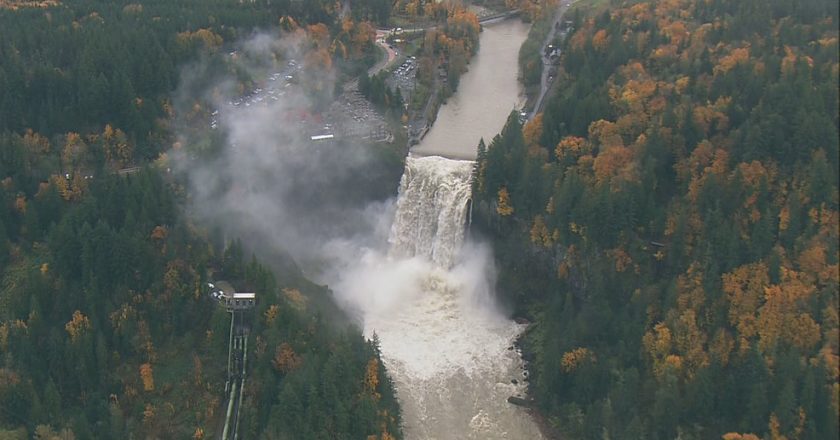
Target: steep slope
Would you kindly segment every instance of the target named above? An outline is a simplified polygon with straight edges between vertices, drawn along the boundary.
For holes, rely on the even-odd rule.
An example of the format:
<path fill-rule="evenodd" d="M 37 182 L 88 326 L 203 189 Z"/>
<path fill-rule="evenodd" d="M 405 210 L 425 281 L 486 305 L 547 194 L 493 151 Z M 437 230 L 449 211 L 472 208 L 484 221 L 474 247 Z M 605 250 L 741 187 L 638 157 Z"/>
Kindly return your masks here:
<path fill-rule="evenodd" d="M 510 305 L 536 322 L 524 341 L 532 372 L 531 391 L 553 426 L 570 438 L 712 438 L 739 433 L 798 438 L 832 438 L 838 436 L 838 185 L 838 5 L 828 1 L 676 1 L 612 3 L 609 9 L 589 16 L 575 15 L 574 31 L 565 42 L 558 87 L 543 114 L 521 127 L 515 117 L 480 156 L 475 171 L 476 221 L 494 240 L 501 270 L 498 282 Z"/>

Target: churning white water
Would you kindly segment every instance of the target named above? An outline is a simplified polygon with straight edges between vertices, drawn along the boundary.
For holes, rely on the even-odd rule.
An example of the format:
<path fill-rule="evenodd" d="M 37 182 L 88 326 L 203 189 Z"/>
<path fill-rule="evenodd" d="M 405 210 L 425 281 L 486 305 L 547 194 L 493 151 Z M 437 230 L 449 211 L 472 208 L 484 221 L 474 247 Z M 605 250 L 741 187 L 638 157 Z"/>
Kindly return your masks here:
<path fill-rule="evenodd" d="M 403 410 L 405 435 L 409 439 L 540 439 L 538 428 L 523 409 L 507 403 L 509 395 L 524 395 L 522 361 L 511 345 L 523 328 L 498 313 L 492 301 L 492 258 L 488 248 L 464 241 L 464 227 L 470 195 L 470 178 L 473 162 L 433 157 L 407 158 L 389 241 L 388 255 L 368 250 L 358 266 L 347 271 L 343 280 L 335 287 L 341 298 L 360 313 L 367 336 L 378 335 L 384 361 L 396 383 L 397 394 Z"/>
<path fill-rule="evenodd" d="M 448 268 L 452 266 L 456 254 L 461 248 L 464 235 L 463 223 L 471 193 L 470 180 L 473 161 L 452 160 L 436 156 L 431 156 L 419 159 L 407 158 L 405 170 L 400 183 L 401 192 L 397 202 L 397 209 L 389 238 L 391 256 L 402 258 L 422 256 L 441 267 Z"/>
<path fill-rule="evenodd" d="M 535 423 L 522 408 L 507 403 L 508 396 L 524 396 L 522 360 L 512 345 L 523 328 L 499 313 L 493 303 L 494 267 L 490 248 L 465 240 L 465 223 L 470 196 L 472 161 L 447 159 L 433 154 L 473 159 L 480 136 L 488 139 L 499 131 L 517 99 L 519 87 L 516 81 L 517 52 L 527 33 L 527 26 L 511 20 L 486 27 L 481 36 L 481 49 L 463 78 L 457 94 L 442 108 L 435 126 L 414 152 L 428 157 L 407 157 L 397 201 L 390 228 L 382 231 L 381 241 L 388 234 L 386 249 L 365 249 L 360 257 L 344 262 L 337 279 L 330 281 L 340 302 L 359 316 L 368 337 L 378 334 L 383 359 L 394 382 L 402 409 L 405 435 L 409 440 L 516 439 L 542 439 Z M 353 243 L 333 243 L 335 255 L 350 255 L 346 248 Z"/>

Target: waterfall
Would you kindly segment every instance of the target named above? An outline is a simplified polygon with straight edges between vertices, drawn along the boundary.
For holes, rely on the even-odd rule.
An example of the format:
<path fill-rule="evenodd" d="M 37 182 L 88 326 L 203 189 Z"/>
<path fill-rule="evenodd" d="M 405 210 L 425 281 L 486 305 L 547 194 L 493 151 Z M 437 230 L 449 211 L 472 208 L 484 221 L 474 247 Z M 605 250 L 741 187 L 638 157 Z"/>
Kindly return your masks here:
<path fill-rule="evenodd" d="M 471 194 L 472 161 L 448 159 L 434 155 L 471 159 L 476 157 L 475 146 L 481 138 L 489 139 L 500 130 L 518 94 L 516 58 L 529 27 L 515 20 L 486 27 L 482 33 L 480 52 L 459 84 L 459 92 L 442 108 L 432 131 L 412 151 L 420 157 L 407 157 L 394 213 L 384 212 L 390 222 L 372 244 L 351 252 L 334 252 L 346 259 L 338 279 L 331 283 L 341 304 L 360 318 L 366 337 L 378 336 L 383 362 L 393 380 L 401 407 L 406 440 L 497 440 L 542 439 L 539 429 L 523 408 L 507 403 L 509 396 L 525 397 L 526 389 L 522 358 L 513 344 L 524 329 L 498 311 L 492 296 L 495 283 L 494 257 L 489 245 L 466 240 Z M 380 246 L 387 236 L 387 246 Z"/>
<path fill-rule="evenodd" d="M 347 308 L 361 312 L 365 334 L 370 337 L 378 335 L 383 361 L 395 383 L 404 418 L 404 429 L 407 440 L 478 440 L 541 439 L 540 433 L 523 409 L 506 403 L 509 396 L 525 396 L 524 377 L 520 355 L 512 346 L 523 327 L 507 319 L 496 309 L 492 296 L 494 282 L 493 259 L 489 246 L 468 242 L 465 236 L 471 193 L 472 161 L 448 159 L 436 156 L 407 158 L 388 238 L 389 246 L 386 254 L 369 248 L 359 256 L 335 286 Z"/>
<path fill-rule="evenodd" d="M 435 156 L 417 158 L 407 157 L 405 171 L 401 180 L 396 213 L 389 237 L 390 257 L 397 258 L 423 257 L 441 268 L 448 269 L 452 267 L 464 241 L 464 228 L 468 205 L 471 195 L 471 177 L 473 162 L 464 160 L 453 160 Z"/>

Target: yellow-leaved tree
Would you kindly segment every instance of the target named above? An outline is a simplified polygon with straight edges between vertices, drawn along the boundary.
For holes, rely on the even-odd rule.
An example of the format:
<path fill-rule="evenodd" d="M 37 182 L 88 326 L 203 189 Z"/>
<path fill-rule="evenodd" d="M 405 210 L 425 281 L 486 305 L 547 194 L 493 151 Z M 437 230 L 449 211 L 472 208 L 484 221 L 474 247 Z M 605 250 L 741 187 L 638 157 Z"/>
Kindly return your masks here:
<path fill-rule="evenodd" d="M 283 342 L 276 349 L 272 364 L 277 371 L 286 374 L 299 368 L 302 364 L 302 360 L 293 349 L 290 344 Z"/>
<path fill-rule="evenodd" d="M 510 196 L 506 187 L 502 187 L 498 193 L 498 198 L 496 210 L 499 215 L 504 216 L 509 216 L 514 213 L 514 209 L 511 203 Z"/>
<path fill-rule="evenodd" d="M 139 370 L 144 390 L 148 392 L 155 389 L 153 373 L 152 365 L 149 363 L 145 363 L 140 366 Z"/>
<path fill-rule="evenodd" d="M 381 397 L 377 390 L 379 383 L 379 366 L 378 359 L 374 357 L 369 360 L 367 364 L 365 378 L 365 388 L 375 399 L 379 399 Z"/>
<path fill-rule="evenodd" d="M 65 324 L 65 329 L 69 335 L 72 341 L 76 341 L 84 332 L 90 328 L 91 324 L 88 318 L 77 309 L 73 314 L 71 320 Z"/>

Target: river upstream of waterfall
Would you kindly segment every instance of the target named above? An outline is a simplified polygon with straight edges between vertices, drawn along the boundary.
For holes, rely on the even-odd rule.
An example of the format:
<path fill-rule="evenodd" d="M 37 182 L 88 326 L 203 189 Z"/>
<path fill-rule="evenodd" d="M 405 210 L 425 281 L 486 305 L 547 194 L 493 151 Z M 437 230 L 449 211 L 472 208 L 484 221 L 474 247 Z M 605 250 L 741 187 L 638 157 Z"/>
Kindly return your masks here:
<path fill-rule="evenodd" d="M 493 257 L 488 246 L 468 240 L 466 230 L 472 161 L 480 137 L 490 140 L 501 129 L 510 111 L 522 102 L 517 77 L 517 51 L 527 36 L 528 27 L 514 19 L 486 26 L 480 38 L 480 50 L 461 81 L 458 92 L 441 109 L 436 123 L 424 141 L 414 148 L 407 161 L 389 234 L 387 251 L 364 250 L 362 257 L 334 285 L 338 299 L 361 316 L 366 336 L 379 338 L 383 359 L 394 381 L 403 413 L 404 431 L 407 439 L 540 439 L 539 429 L 524 409 L 507 403 L 507 397 L 525 395 L 522 359 L 512 345 L 523 329 L 498 311 L 493 300 Z"/>

